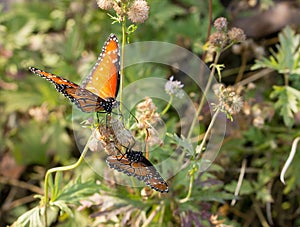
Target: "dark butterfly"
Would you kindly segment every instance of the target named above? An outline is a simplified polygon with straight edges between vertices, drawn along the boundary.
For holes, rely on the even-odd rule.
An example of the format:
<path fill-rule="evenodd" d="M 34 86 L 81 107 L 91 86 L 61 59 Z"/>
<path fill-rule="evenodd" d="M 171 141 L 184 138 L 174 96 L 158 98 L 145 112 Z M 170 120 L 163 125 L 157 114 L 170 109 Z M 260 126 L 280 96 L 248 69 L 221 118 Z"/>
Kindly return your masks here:
<path fill-rule="evenodd" d="M 150 187 L 155 190 L 163 193 L 169 191 L 168 186 L 164 179 L 160 175 L 156 169 L 148 159 L 146 159 L 140 151 L 127 150 L 125 154 L 115 156 L 111 156 L 107 157 L 106 162 L 109 167 L 126 174 L 129 176 L 133 176 L 139 180 L 144 182 Z"/>
<path fill-rule="evenodd" d="M 114 34 L 111 34 L 103 46 L 102 51 L 98 58 L 98 60 L 82 86 L 80 86 L 70 81 L 63 78 L 30 66 L 29 70 L 37 75 L 46 79 L 54 84 L 57 91 L 61 93 L 68 98 L 81 110 L 84 112 L 102 112 L 111 113 L 113 108 L 118 105 L 116 98 L 118 92 L 120 80 L 120 57 L 118 39 Z"/>

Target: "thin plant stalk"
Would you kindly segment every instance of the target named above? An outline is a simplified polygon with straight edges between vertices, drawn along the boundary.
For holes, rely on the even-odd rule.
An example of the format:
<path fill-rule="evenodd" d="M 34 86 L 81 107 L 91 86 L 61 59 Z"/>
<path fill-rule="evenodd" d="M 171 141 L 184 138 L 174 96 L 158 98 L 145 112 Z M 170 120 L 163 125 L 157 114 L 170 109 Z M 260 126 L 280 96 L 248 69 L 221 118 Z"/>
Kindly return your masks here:
<path fill-rule="evenodd" d="M 212 128 L 220 111 L 220 108 L 217 108 L 217 109 L 213 116 L 208 128 L 207 129 L 204 136 L 202 141 L 197 150 L 198 150 L 196 159 L 197 161 L 200 157 L 201 152 L 204 146 L 208 136 L 209 135 Z M 179 202 L 182 203 L 184 203 L 188 201 L 191 196 L 192 192 L 193 184 L 195 176 L 194 177 L 195 171 L 191 173 L 190 181 L 189 185 L 189 189 L 187 194 L 185 198 L 180 200 Z"/>
<path fill-rule="evenodd" d="M 218 107 L 212 118 L 210 123 L 206 131 L 201 143 L 197 149 L 196 153 L 198 154 L 196 158 L 197 161 L 200 157 L 201 151 L 202 151 L 205 144 L 207 140 L 208 135 L 209 135 L 214 124 L 220 111 L 220 107 Z"/>
<path fill-rule="evenodd" d="M 210 73 L 209 78 L 202 96 L 198 109 L 194 117 L 188 134 L 187 139 L 189 139 L 192 135 L 193 130 L 197 121 L 198 117 L 202 110 L 205 102 L 205 99 L 209 89 L 210 89 L 212 81 L 213 80 L 216 68 L 216 65 L 219 59 L 220 55 L 221 52 L 218 51 L 215 58 L 212 69 Z"/>
<path fill-rule="evenodd" d="M 236 198 L 238 195 L 240 191 L 244 177 L 245 171 L 246 171 L 247 159 L 243 159 L 241 168 L 240 173 L 237 184 L 234 194 L 235 198 L 231 201 L 231 206 L 234 206 L 237 200 Z"/>
<path fill-rule="evenodd" d="M 286 74 L 285 72 L 284 77 L 285 86 L 288 86 L 289 84 L 289 76 L 287 72 Z"/>
<path fill-rule="evenodd" d="M 120 102 L 122 102 L 123 96 L 123 92 L 124 74 L 124 60 L 125 52 L 126 34 L 126 18 L 127 17 L 123 16 L 122 21 L 122 36 L 121 53 L 121 57 L 120 62 L 121 60 L 120 67 L 120 98 Z M 122 113 L 122 105 L 120 105 L 120 110 Z"/>
<path fill-rule="evenodd" d="M 48 183 L 50 175 L 55 172 L 61 172 L 71 170 L 77 168 L 82 162 L 88 150 L 88 146 L 90 141 L 93 137 L 93 133 L 89 138 L 82 152 L 80 157 L 77 162 L 73 164 L 68 166 L 64 166 L 52 168 L 48 170 L 45 176 L 44 187 L 44 203 L 45 211 L 44 216 L 45 214 L 44 222 L 45 220 L 44 226 L 47 227 L 47 207 L 49 202 L 48 193 Z"/>
<path fill-rule="evenodd" d="M 184 203 L 188 201 L 190 199 L 192 192 L 193 184 L 195 175 L 194 177 L 194 174 L 196 172 L 191 173 L 191 174 L 189 186 L 189 189 L 187 194 L 186 197 L 180 200 L 179 199 L 179 203 Z"/>
<path fill-rule="evenodd" d="M 149 226 L 152 221 L 162 207 L 162 203 L 159 203 L 161 204 L 157 204 L 159 205 L 153 210 L 145 221 L 142 226 L 143 227 Z"/>
<path fill-rule="evenodd" d="M 165 210 L 166 208 L 164 202 L 163 202 L 161 210 L 159 219 L 158 223 L 160 223 L 157 225 L 161 227 L 164 226 L 163 223 L 163 219 L 165 214 Z"/>
<path fill-rule="evenodd" d="M 196 114 L 195 115 L 190 128 L 187 138 L 188 140 L 191 136 L 194 128 L 199 115 L 203 109 L 205 98 L 211 85 L 214 74 L 216 69 L 216 65 L 220 56 L 221 52 L 217 52 L 216 55 L 214 62 L 213 67 L 209 76 L 209 78 L 202 96 L 199 107 Z M 220 109 L 218 108 L 214 114 L 209 126 L 200 145 L 199 150 L 198 157 L 197 155 L 196 160 L 200 158 L 200 155 L 207 138 L 215 121 L 217 116 L 219 113 Z M 184 203 L 188 201 L 191 196 L 192 192 L 193 185 L 194 179 L 195 178 L 194 173 L 191 173 L 190 179 L 189 188 L 188 192 L 185 198 L 179 201 L 180 203 Z"/>
<path fill-rule="evenodd" d="M 173 95 L 170 95 L 170 98 L 168 104 L 161 113 L 160 115 L 163 116 L 165 113 L 166 115 L 167 110 L 168 111 L 172 104 L 173 100 Z"/>

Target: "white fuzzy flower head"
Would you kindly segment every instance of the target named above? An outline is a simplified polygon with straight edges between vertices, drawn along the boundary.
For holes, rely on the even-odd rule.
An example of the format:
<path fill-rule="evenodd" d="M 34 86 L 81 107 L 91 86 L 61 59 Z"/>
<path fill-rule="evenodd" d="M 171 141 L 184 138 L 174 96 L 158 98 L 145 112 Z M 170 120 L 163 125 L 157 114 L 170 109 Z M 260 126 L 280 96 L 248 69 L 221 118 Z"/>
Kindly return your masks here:
<path fill-rule="evenodd" d="M 165 85 L 165 89 L 166 93 L 170 95 L 170 96 L 174 95 L 179 98 L 181 99 L 184 95 L 184 93 L 182 89 L 185 86 L 179 81 L 173 81 L 174 77 L 175 76 L 171 76 L 170 78 Z"/>
<path fill-rule="evenodd" d="M 146 20 L 148 19 L 149 12 L 149 8 L 148 3 L 144 0 L 135 0 L 129 8 L 128 12 L 128 16 L 129 20 L 130 20 L 134 23 L 142 23 Z"/>
<path fill-rule="evenodd" d="M 107 10 L 112 9 L 113 5 L 114 5 L 114 1 L 112 0 L 97 0 L 97 3 L 98 7 L 104 10 Z"/>

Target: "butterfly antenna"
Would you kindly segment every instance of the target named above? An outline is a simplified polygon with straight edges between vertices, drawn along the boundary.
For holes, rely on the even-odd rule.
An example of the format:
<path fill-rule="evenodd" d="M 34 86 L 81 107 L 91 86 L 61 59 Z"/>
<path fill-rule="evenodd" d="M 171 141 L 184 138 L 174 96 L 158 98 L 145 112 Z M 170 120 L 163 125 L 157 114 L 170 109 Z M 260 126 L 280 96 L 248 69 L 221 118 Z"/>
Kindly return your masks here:
<path fill-rule="evenodd" d="M 134 142 L 131 146 L 129 142 L 128 146 L 120 145 L 126 149 L 126 152 L 133 151 L 132 149 L 135 145 L 136 141 L 134 139 Z"/>
<path fill-rule="evenodd" d="M 120 154 L 121 154 L 121 158 L 117 160 L 120 160 L 124 157 L 126 153 L 125 154 L 121 152 L 121 150 L 115 145 L 116 151 L 117 149 Z M 122 146 L 123 146 L 123 145 L 122 144 Z"/>
<path fill-rule="evenodd" d="M 127 107 L 127 106 L 122 103 L 121 103 L 123 106 L 130 114 L 136 121 L 138 123 L 139 122 L 137 118 L 135 116 Z"/>

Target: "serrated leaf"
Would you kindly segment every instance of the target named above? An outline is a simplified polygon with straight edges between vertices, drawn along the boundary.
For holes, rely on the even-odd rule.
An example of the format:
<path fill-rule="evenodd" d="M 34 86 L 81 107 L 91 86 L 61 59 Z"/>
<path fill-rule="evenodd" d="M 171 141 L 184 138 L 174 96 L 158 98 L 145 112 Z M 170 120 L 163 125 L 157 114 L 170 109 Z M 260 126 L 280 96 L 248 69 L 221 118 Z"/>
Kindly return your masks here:
<path fill-rule="evenodd" d="M 40 226 L 44 226 L 44 216 L 43 214 L 44 208 L 37 206 L 32 209 L 26 212 L 17 219 L 12 225 L 14 227 L 27 226 L 31 227 Z M 51 207 L 47 209 L 47 216 L 48 224 L 50 224 L 54 222 L 57 219 L 58 209 L 54 207 Z"/>
<path fill-rule="evenodd" d="M 248 180 L 244 179 L 241 186 L 239 193 L 239 195 L 248 195 L 254 193 L 256 190 L 250 183 Z M 232 181 L 231 183 L 227 184 L 226 183 L 225 190 L 226 190 L 232 193 L 234 193 L 236 189 L 237 183 L 237 181 Z"/>
<path fill-rule="evenodd" d="M 79 204 L 80 200 L 86 199 L 89 195 L 90 196 L 99 191 L 99 185 L 92 181 L 85 182 L 81 182 L 81 180 L 79 179 L 74 183 L 75 182 L 71 182 L 63 188 L 61 193 L 57 198 L 57 200 L 61 200 L 64 201 L 69 204 L 71 203 L 74 204 Z"/>
<path fill-rule="evenodd" d="M 287 126 L 292 126 L 294 122 L 294 114 L 298 112 L 299 112 L 300 102 L 300 91 L 291 87 L 287 86 L 273 86 L 274 91 L 270 94 L 271 99 L 272 98 L 277 98 L 277 100 L 275 104 L 275 109 L 279 111 L 280 116 L 282 116 L 285 124 Z"/>
<path fill-rule="evenodd" d="M 296 34 L 290 27 L 286 27 L 279 35 L 279 45 L 276 45 L 277 53 L 271 49 L 270 51 L 271 55 L 267 58 L 263 58 L 255 61 L 257 62 L 253 65 L 252 70 L 268 67 L 278 71 L 280 73 L 289 75 L 294 74 L 298 74 L 300 77 L 300 35 Z"/>
<path fill-rule="evenodd" d="M 167 133 L 167 136 L 173 139 L 177 145 L 183 148 L 191 155 L 195 154 L 194 153 L 194 150 L 192 145 L 186 138 L 182 137 L 181 138 L 179 137 L 175 134 L 173 134 Z"/>

